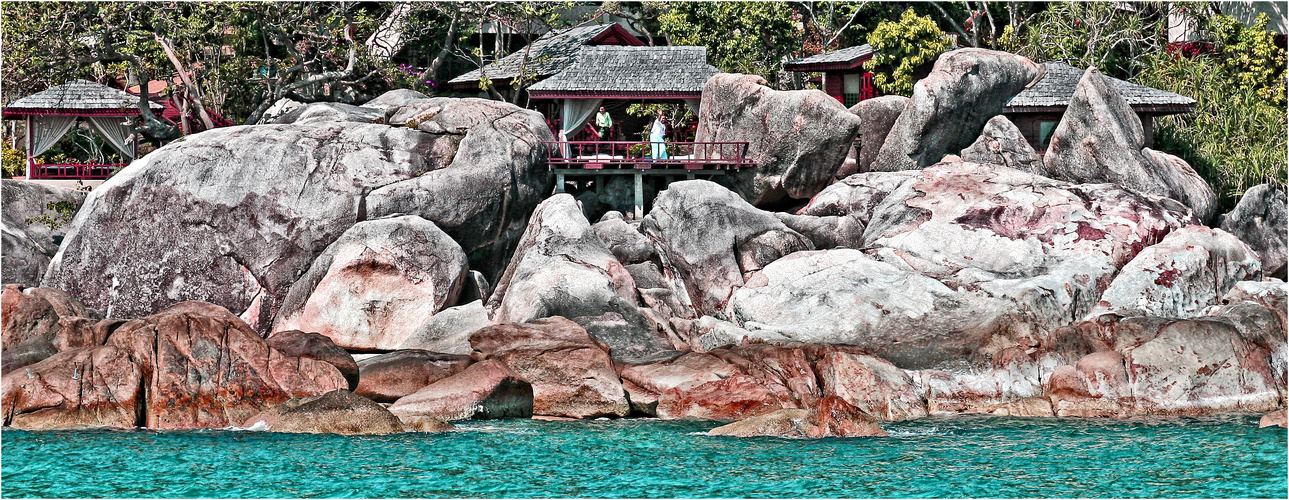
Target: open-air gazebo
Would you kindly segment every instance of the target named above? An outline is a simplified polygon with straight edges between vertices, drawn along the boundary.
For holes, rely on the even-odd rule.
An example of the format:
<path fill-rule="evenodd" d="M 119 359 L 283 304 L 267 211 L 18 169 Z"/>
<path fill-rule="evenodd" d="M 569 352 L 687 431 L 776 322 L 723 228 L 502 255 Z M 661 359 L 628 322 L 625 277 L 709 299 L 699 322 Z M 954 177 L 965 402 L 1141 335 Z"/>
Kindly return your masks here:
<path fill-rule="evenodd" d="M 105 179 L 117 168 L 125 164 L 80 163 L 41 164 L 36 161 L 37 157 L 58 142 L 79 120 L 83 120 L 128 162 L 135 157 L 138 137 L 126 120 L 141 115 L 137 105 L 138 97 L 117 89 L 86 80 L 75 80 L 17 100 L 3 108 L 3 119 L 24 120 L 28 179 Z M 150 101 L 151 109 L 161 110 L 164 106 Z"/>

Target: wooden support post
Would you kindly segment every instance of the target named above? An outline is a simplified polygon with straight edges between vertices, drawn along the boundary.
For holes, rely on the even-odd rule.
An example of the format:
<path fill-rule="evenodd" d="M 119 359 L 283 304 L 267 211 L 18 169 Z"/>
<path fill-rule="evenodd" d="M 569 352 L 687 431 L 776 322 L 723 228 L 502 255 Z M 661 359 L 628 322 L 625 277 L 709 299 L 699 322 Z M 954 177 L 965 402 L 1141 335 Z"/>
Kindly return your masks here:
<path fill-rule="evenodd" d="M 33 139 L 34 135 L 33 130 L 33 120 L 30 114 L 25 117 L 25 147 L 27 159 L 27 168 L 26 174 L 28 179 L 34 178 L 35 171 L 34 173 L 35 160 L 33 152 Z"/>
<path fill-rule="evenodd" d="M 565 179 L 563 173 L 556 173 L 556 184 L 555 193 L 561 193 L 565 192 Z"/>
<path fill-rule="evenodd" d="M 642 180 L 643 176 L 639 173 L 634 173 L 634 203 L 635 219 L 638 220 L 642 219 L 644 215 L 643 207 L 644 201 Z"/>
<path fill-rule="evenodd" d="M 599 194 L 603 193 L 603 187 L 608 177 L 602 174 L 594 176 L 595 188 L 595 193 Z"/>

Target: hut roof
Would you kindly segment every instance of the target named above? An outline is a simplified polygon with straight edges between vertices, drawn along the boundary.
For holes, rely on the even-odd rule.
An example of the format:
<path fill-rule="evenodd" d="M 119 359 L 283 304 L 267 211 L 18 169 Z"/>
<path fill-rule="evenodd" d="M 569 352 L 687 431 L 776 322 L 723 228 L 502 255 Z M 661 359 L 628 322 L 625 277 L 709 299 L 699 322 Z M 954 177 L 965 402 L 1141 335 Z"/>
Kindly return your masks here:
<path fill-rule="evenodd" d="M 17 100 L 5 107 L 5 114 L 35 114 L 57 112 L 64 114 L 106 112 L 127 112 L 137 107 L 138 97 L 127 92 L 94 82 L 78 79 Z M 152 109 L 163 109 L 162 104 L 150 103 Z"/>
<path fill-rule="evenodd" d="M 1054 61 L 1045 63 L 1046 73 L 1040 80 L 1011 99 L 1005 108 L 1005 112 L 1031 112 L 1052 110 L 1066 107 L 1085 71 L 1062 62 Z M 1163 90 L 1136 84 L 1107 76 L 1111 85 L 1118 90 L 1132 107 L 1139 112 L 1182 113 L 1193 111 L 1196 101 L 1192 98 Z"/>
<path fill-rule="evenodd" d="M 472 70 L 447 82 L 452 86 L 476 84 L 485 73 L 493 81 L 505 81 L 520 76 L 522 71 L 542 77 L 552 75 L 561 71 L 573 64 L 582 48 L 589 44 L 598 42 L 635 45 L 643 44 L 615 22 L 608 24 L 583 26 L 557 32 L 553 31 L 545 34 L 527 47 L 485 66 L 482 70 Z"/>
<path fill-rule="evenodd" d="M 548 97 L 558 94 L 609 94 L 616 95 L 657 94 L 661 97 L 699 97 L 706 80 L 720 71 L 706 62 L 706 48 L 701 46 L 595 46 L 583 48 L 577 61 L 563 71 L 528 88 L 533 97 Z"/>
<path fill-rule="evenodd" d="M 817 71 L 847 69 L 853 69 L 872 57 L 874 48 L 867 44 L 844 48 L 834 51 L 798 59 L 784 63 L 784 69 L 791 71 Z"/>

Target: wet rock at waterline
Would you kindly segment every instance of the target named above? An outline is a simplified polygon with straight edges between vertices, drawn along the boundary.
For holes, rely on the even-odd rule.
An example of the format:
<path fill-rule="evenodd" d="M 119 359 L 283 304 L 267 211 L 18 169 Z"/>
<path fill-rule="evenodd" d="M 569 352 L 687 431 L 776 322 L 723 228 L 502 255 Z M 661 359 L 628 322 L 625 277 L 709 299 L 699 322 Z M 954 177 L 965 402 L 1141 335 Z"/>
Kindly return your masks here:
<path fill-rule="evenodd" d="M 420 350 L 398 350 L 389 353 L 365 359 L 358 366 L 361 378 L 355 393 L 381 403 L 392 403 L 427 386 L 463 371 L 472 363 L 469 355 L 453 355 Z"/>
<path fill-rule="evenodd" d="M 399 399 L 390 407 L 390 411 L 406 421 L 416 418 L 432 418 L 450 421 L 470 419 L 525 418 L 533 416 L 534 402 L 534 390 L 532 385 L 499 360 L 485 360 L 473 364 L 464 370 Z"/>
<path fill-rule="evenodd" d="M 828 184 L 842 165 L 862 120 L 849 112 L 834 98 L 819 90 L 778 91 L 770 89 L 760 76 L 740 74 L 717 74 L 709 79 L 703 89 L 695 142 L 748 142 L 746 157 L 757 163 L 754 168 L 741 170 L 729 176 L 733 189 L 755 206 L 772 203 L 785 198 L 808 199 Z M 730 157 L 734 151 L 700 151 L 695 152 L 696 157 Z"/>
<path fill-rule="evenodd" d="M 243 426 L 249 428 L 263 428 L 271 432 L 350 435 L 380 435 L 404 432 L 404 423 L 386 408 L 369 399 L 345 390 L 335 390 L 322 395 L 288 400 L 248 419 Z"/>
<path fill-rule="evenodd" d="M 887 435 L 872 417 L 850 404 L 837 398 L 827 398 L 819 401 L 810 409 L 784 409 L 766 415 L 753 417 L 713 429 L 707 433 L 711 436 L 749 437 L 766 436 L 789 438 L 861 437 L 866 436 L 882 437 Z"/>

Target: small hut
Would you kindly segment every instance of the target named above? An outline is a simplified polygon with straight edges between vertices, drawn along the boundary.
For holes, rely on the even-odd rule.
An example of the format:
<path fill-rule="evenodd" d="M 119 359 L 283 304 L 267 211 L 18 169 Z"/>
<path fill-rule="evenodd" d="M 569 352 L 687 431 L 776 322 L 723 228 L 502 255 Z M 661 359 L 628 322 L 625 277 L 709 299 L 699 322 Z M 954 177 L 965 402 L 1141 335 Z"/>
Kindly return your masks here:
<path fill-rule="evenodd" d="M 33 179 L 106 179 L 115 168 L 125 164 L 72 163 L 52 164 L 37 164 L 37 157 L 54 145 L 75 126 L 79 120 L 83 120 L 128 162 L 135 157 L 138 138 L 128 121 L 141 114 L 137 107 L 138 97 L 117 89 L 86 80 L 75 80 L 17 100 L 3 108 L 3 119 L 24 120 L 28 178 Z M 151 109 L 162 110 L 161 104 L 150 102 Z"/>
<path fill-rule="evenodd" d="M 784 63 L 783 68 L 788 71 L 803 72 L 820 72 L 822 76 L 819 83 L 824 92 L 843 103 L 846 107 L 850 107 L 861 101 L 880 95 L 874 86 L 872 73 L 865 70 L 862 65 L 874 56 L 873 48 L 867 44 L 863 44 L 795 60 Z"/>

